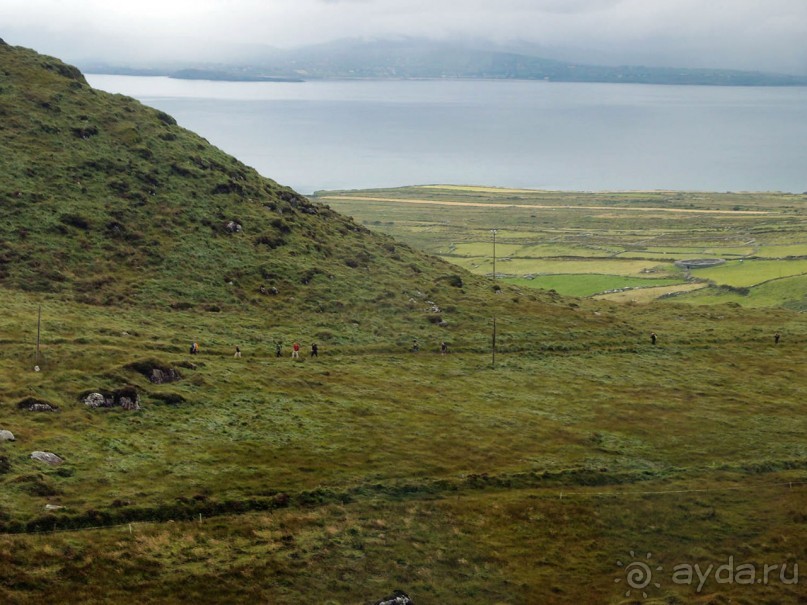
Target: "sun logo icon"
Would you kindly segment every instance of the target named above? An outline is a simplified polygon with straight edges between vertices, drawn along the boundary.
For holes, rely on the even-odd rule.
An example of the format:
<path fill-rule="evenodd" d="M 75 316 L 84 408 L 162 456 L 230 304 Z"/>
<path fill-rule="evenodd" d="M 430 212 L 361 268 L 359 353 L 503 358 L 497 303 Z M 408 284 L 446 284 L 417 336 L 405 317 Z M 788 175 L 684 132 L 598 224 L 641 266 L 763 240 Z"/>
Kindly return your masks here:
<path fill-rule="evenodd" d="M 645 589 L 651 585 L 657 588 L 661 587 L 660 583 L 653 581 L 653 571 L 663 571 L 663 567 L 659 565 L 652 569 L 650 562 L 652 555 L 651 553 L 647 553 L 644 560 L 637 560 L 637 556 L 634 551 L 630 551 L 630 555 L 633 560 L 627 564 L 617 560 L 617 566 L 624 569 L 624 578 L 620 577 L 615 579 L 615 583 L 619 583 L 624 579 L 628 585 L 628 589 L 625 593 L 625 597 L 630 597 L 633 590 L 636 590 L 643 598 L 647 598 L 648 595 Z"/>

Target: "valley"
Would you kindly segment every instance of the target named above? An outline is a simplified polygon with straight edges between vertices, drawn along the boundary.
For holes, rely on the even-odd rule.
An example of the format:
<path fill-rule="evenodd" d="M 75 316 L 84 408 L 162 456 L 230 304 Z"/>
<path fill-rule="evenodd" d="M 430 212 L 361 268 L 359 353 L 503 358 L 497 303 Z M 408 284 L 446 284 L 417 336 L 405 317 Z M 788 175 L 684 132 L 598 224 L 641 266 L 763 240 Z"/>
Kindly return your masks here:
<path fill-rule="evenodd" d="M 807 309 L 807 228 L 803 194 L 669 192 L 665 191 L 580 193 L 434 185 L 396 189 L 341 192 L 318 192 L 314 197 L 372 229 L 388 234 L 478 274 L 493 276 L 493 228 L 496 232 L 497 278 L 504 282 L 576 296 L 591 296 L 623 302 L 643 303 L 659 298 L 695 303 L 735 303 L 745 306 L 763 307 L 777 305 L 799 310 Z M 692 260 L 706 261 L 701 267 L 687 262 Z"/>
<path fill-rule="evenodd" d="M 799 603 L 804 593 L 792 571 L 807 559 L 807 411 L 803 196 L 655 192 L 571 194 L 446 186 L 304 196 L 265 177 L 177 124 L 171 116 L 129 98 L 92 89 L 78 70 L 51 57 L 0 43 L 0 563 L 0 601 L 11 603 L 214 603 L 231 602 L 372 604 L 398 588 L 418 603 Z M 688 583 L 679 566 L 720 566 L 745 565 L 732 583 L 714 575 Z M 632 300 L 646 290 L 695 286 L 699 289 L 662 300 Z M 652 560 L 653 582 L 638 583 L 626 568 Z M 683 269 L 674 262 L 693 258 L 726 260 L 714 267 Z M 608 299 L 615 288 L 632 298 L 626 303 Z M 490 229 L 498 230 L 495 273 Z M 290 358 L 294 342 L 301 344 L 300 359 Z"/>

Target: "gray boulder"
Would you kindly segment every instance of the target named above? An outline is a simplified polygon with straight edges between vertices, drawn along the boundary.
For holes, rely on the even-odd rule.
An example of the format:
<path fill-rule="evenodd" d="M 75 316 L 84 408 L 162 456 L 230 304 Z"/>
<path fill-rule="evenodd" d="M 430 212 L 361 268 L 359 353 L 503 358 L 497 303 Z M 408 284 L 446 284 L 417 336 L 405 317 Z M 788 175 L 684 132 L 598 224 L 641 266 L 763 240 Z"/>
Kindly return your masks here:
<path fill-rule="evenodd" d="M 125 387 L 115 391 L 106 393 L 96 392 L 92 392 L 88 394 L 81 399 L 87 407 L 94 408 L 111 408 L 119 406 L 125 410 L 140 410 L 140 395 L 134 387 Z"/>
<path fill-rule="evenodd" d="M 26 411 L 37 412 L 54 412 L 59 411 L 57 407 L 45 401 L 41 401 L 30 397 L 20 401 L 17 405 L 18 409 Z"/>
<path fill-rule="evenodd" d="M 153 384 L 161 384 L 175 382 L 181 379 L 181 376 L 178 371 L 172 368 L 156 368 L 152 368 L 151 373 L 148 378 Z"/>
<path fill-rule="evenodd" d="M 129 411 L 141 410 L 139 394 L 135 393 L 131 395 L 121 395 L 118 401 L 122 409 Z"/>
<path fill-rule="evenodd" d="M 407 594 L 399 590 L 395 590 L 392 594 L 385 597 L 375 603 L 375 605 L 414 605 L 414 603 Z"/>
<path fill-rule="evenodd" d="M 62 459 L 57 455 L 50 452 L 36 451 L 31 453 L 30 458 L 36 460 L 52 465 L 57 465 L 63 463 L 63 459 Z"/>
<path fill-rule="evenodd" d="M 0 430 L 0 442 L 7 441 L 15 441 L 15 437 L 11 431 L 5 430 Z"/>
<path fill-rule="evenodd" d="M 103 394 L 95 392 L 89 394 L 85 397 L 83 401 L 86 406 L 93 408 L 104 407 L 106 404 L 106 399 Z"/>

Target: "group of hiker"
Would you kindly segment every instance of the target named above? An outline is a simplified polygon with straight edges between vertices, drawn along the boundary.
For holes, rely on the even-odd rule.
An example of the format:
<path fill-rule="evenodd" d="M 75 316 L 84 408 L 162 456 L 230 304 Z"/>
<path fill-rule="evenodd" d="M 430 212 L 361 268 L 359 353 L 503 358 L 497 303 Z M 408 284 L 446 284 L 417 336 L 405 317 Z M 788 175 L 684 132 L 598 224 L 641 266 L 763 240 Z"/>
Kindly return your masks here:
<path fill-rule="evenodd" d="M 300 358 L 301 345 L 295 341 L 292 346 L 291 358 L 296 359 Z M 310 350 L 310 358 L 318 357 L 318 345 L 312 342 Z M 199 353 L 199 346 L 197 342 L 193 342 L 190 346 L 189 352 L 191 355 L 195 355 Z M 282 343 L 278 341 L 275 345 L 275 356 L 278 358 L 282 357 Z M 235 349 L 234 358 L 241 358 L 242 354 L 240 346 L 236 346 Z"/>
<path fill-rule="evenodd" d="M 300 355 L 301 345 L 296 341 L 292 344 L 291 355 L 291 359 L 299 359 Z M 278 340 L 275 344 L 275 357 L 278 358 L 282 357 L 282 343 Z M 310 345 L 310 358 L 318 357 L 318 346 L 315 342 Z M 193 342 L 190 347 L 190 355 L 198 354 L 199 350 L 199 346 L 197 342 Z M 420 352 L 420 346 L 418 340 L 414 339 L 412 344 L 411 351 L 415 353 Z M 448 353 L 448 345 L 444 340 L 440 345 L 440 352 L 443 356 Z M 649 334 L 651 345 L 656 345 L 658 341 L 658 336 L 654 331 Z M 241 358 L 241 351 L 240 346 L 235 346 L 234 358 Z M 777 346 L 781 339 L 781 334 L 777 331 L 774 335 L 774 342 Z"/>
<path fill-rule="evenodd" d="M 300 359 L 301 345 L 296 341 L 292 344 L 291 353 L 291 359 Z M 275 357 L 279 358 L 283 356 L 283 349 L 281 341 L 275 342 Z M 318 357 L 319 349 L 317 343 L 312 343 L 310 347 L 310 358 Z M 190 346 L 189 353 L 194 356 L 199 353 L 199 346 L 197 342 L 193 342 Z M 440 346 L 440 353 L 444 355 L 448 353 L 448 345 L 444 340 Z M 240 346 L 235 346 L 234 358 L 241 358 L 242 354 Z M 413 340 L 412 352 L 419 352 L 420 348 L 417 339 Z"/>
<path fill-rule="evenodd" d="M 652 345 L 656 345 L 658 340 L 658 335 L 654 332 L 650 332 L 650 340 Z M 773 337 L 774 339 L 774 344 L 779 345 L 781 338 L 781 334 L 778 332 L 776 332 Z"/>
<path fill-rule="evenodd" d="M 300 351 L 301 347 L 299 343 L 295 341 L 292 346 L 291 358 L 299 359 L 300 355 Z M 310 351 L 310 357 L 318 357 L 318 346 L 316 343 L 312 343 Z M 276 357 L 282 357 L 282 345 L 279 341 L 276 344 Z"/>
<path fill-rule="evenodd" d="M 300 357 L 301 345 L 296 341 L 292 344 L 291 355 L 291 359 L 299 359 Z M 278 358 L 283 357 L 282 344 L 279 340 L 275 344 L 275 357 Z M 318 357 L 318 347 L 317 343 L 312 343 L 310 349 L 310 358 Z"/>
<path fill-rule="evenodd" d="M 411 349 L 412 352 L 416 353 L 420 351 L 420 347 L 419 343 L 417 339 L 413 339 L 413 343 Z M 444 340 L 440 345 L 440 353 L 444 355 L 448 353 L 448 345 Z"/>

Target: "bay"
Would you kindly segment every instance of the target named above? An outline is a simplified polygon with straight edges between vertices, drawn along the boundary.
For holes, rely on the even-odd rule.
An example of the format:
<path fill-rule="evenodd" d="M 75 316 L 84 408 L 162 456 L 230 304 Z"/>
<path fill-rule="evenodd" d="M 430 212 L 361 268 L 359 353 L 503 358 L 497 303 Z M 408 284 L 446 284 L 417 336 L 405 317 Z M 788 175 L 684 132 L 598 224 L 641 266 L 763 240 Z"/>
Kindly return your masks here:
<path fill-rule="evenodd" d="M 427 184 L 455 184 L 560 190 L 594 190 L 807 191 L 807 88 L 673 86 L 474 80 L 421 80 L 315 81 L 296 83 L 227 82 L 175 80 L 169 78 L 88 74 L 87 79 L 94 88 L 128 95 L 174 116 L 178 122 L 265 175 L 304 194 L 326 189 L 357 189 Z"/>

